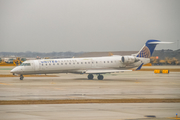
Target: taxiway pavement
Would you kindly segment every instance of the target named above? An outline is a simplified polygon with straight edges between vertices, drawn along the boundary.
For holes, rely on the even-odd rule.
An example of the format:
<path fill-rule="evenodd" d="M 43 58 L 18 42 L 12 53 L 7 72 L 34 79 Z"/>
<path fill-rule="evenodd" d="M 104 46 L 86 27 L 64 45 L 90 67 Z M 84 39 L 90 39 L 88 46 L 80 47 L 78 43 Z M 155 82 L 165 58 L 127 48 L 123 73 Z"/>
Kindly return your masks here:
<path fill-rule="evenodd" d="M 0 100 L 48 100 L 71 99 L 137 99 L 157 98 L 166 99 L 180 99 L 180 72 L 170 72 L 170 74 L 156 74 L 152 71 L 134 71 L 130 72 L 125 72 L 117 74 L 110 74 L 104 75 L 104 80 L 97 80 L 97 77 L 93 80 L 88 80 L 85 74 L 81 75 L 73 74 L 57 74 L 58 77 L 25 77 L 23 81 L 19 80 L 19 77 L 0 77 Z M 152 115 L 157 117 L 153 119 L 174 119 L 177 112 L 180 116 L 180 103 L 110 103 L 94 103 L 92 104 L 46 104 L 42 105 L 38 104 L 34 105 L 0 105 L 0 120 L 8 120 L 31 119 L 37 119 L 41 120 L 52 119 L 68 119 L 66 120 L 85 119 L 108 120 L 117 119 L 115 120 L 124 119 L 144 119 L 146 115 Z M 7 73 L 8 69 L 2 69 L 3 73 Z"/>

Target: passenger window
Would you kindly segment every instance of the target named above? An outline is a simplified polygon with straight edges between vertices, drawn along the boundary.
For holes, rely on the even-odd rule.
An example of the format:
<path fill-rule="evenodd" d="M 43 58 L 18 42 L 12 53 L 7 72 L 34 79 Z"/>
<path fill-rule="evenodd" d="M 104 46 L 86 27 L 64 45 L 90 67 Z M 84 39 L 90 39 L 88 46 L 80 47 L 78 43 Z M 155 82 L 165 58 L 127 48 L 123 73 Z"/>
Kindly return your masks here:
<path fill-rule="evenodd" d="M 83 64 L 83 62 L 80 63 Z"/>
<path fill-rule="evenodd" d="M 79 64 L 79 62 L 76 63 Z"/>
<path fill-rule="evenodd" d="M 59 63 L 56 64 L 59 65 Z"/>
<path fill-rule="evenodd" d="M 55 65 L 55 64 L 56 63 L 52 64 Z"/>
<path fill-rule="evenodd" d="M 105 60 L 104 63 L 106 63 Z"/>
<path fill-rule="evenodd" d="M 87 63 L 90 64 L 90 62 Z"/>
<path fill-rule="evenodd" d="M 72 64 L 70 63 L 69 63 L 70 65 Z"/>
<path fill-rule="evenodd" d="M 98 63 L 97 61 L 96 63 Z"/>
<path fill-rule="evenodd" d="M 64 64 L 67 65 L 67 63 Z"/>
<path fill-rule="evenodd" d="M 106 62 L 109 63 L 109 61 Z"/>
<path fill-rule="evenodd" d="M 113 61 L 110 62 L 113 63 Z"/>
<path fill-rule="evenodd" d="M 51 65 L 50 63 L 49 65 Z"/>
<path fill-rule="evenodd" d="M 63 65 L 63 63 L 60 64 Z"/>

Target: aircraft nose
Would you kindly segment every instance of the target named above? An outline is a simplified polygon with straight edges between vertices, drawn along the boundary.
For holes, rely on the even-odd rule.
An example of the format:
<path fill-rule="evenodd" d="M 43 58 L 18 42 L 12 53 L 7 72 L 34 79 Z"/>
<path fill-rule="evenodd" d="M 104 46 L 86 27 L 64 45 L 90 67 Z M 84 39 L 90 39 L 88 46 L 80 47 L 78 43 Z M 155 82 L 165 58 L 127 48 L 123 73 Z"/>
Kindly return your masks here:
<path fill-rule="evenodd" d="M 19 72 L 17 67 L 14 68 L 9 72 L 14 73 Z"/>
<path fill-rule="evenodd" d="M 9 72 L 14 73 L 16 71 L 13 69 Z"/>

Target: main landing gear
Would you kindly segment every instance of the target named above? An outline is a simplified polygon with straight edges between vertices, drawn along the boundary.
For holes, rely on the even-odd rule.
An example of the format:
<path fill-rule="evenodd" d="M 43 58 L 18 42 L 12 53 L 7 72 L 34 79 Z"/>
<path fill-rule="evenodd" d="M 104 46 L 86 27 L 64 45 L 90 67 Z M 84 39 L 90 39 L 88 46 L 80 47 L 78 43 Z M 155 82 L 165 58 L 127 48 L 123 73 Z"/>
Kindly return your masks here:
<path fill-rule="evenodd" d="M 104 76 L 103 78 L 103 75 L 98 74 L 100 75 L 97 76 L 98 80 L 103 80 Z M 94 78 L 93 74 L 89 74 L 88 77 L 88 79 L 92 80 Z"/>
<path fill-rule="evenodd" d="M 20 78 L 20 80 L 23 80 L 24 77 L 21 73 Z"/>
<path fill-rule="evenodd" d="M 102 77 L 104 76 L 99 74 L 97 78 L 99 79 L 97 80 L 103 80 L 104 77 Z"/>
<path fill-rule="evenodd" d="M 92 80 L 94 78 L 93 74 L 89 74 L 88 77 L 88 79 Z"/>

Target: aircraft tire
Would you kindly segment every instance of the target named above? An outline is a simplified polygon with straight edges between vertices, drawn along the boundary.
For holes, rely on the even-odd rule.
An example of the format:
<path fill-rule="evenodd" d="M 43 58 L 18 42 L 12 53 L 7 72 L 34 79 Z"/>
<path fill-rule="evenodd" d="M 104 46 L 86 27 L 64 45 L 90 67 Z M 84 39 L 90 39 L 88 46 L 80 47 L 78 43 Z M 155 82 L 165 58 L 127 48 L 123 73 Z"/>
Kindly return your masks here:
<path fill-rule="evenodd" d="M 88 77 L 88 79 L 92 80 L 94 78 L 93 74 L 89 74 Z"/>
<path fill-rule="evenodd" d="M 103 75 L 98 75 L 98 80 L 103 80 L 104 76 L 103 78 Z"/>
<path fill-rule="evenodd" d="M 23 75 L 20 75 L 20 80 L 23 80 L 24 76 L 23 78 Z"/>

